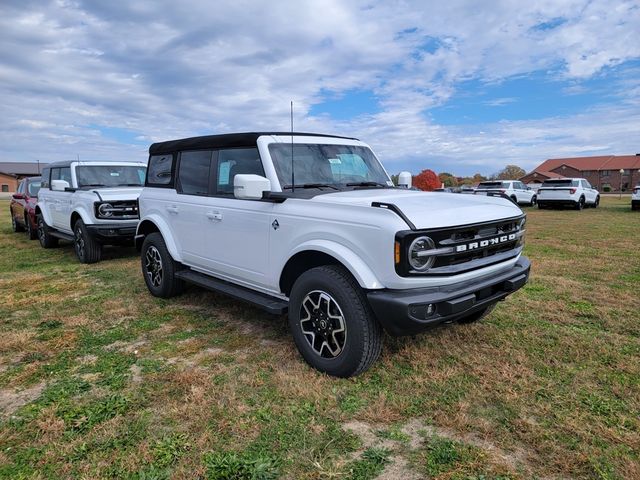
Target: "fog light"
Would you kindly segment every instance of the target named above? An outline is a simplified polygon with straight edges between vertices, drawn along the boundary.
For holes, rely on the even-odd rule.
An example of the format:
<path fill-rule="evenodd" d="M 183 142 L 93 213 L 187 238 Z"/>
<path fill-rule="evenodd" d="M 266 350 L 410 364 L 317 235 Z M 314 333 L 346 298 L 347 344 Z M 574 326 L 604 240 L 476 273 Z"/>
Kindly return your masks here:
<path fill-rule="evenodd" d="M 422 319 L 426 319 L 434 314 L 436 310 L 435 304 L 422 304 L 420 305 L 411 305 L 409 310 L 412 317 Z"/>

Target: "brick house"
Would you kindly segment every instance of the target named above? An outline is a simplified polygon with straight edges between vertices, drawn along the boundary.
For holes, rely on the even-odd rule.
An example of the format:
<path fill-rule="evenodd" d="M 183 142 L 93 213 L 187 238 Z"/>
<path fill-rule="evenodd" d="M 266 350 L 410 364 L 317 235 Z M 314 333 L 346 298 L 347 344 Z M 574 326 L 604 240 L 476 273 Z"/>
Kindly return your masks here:
<path fill-rule="evenodd" d="M 0 193 L 15 192 L 21 180 L 26 177 L 38 176 L 42 170 L 48 164 L 40 163 L 41 164 L 30 162 L 0 162 Z"/>
<path fill-rule="evenodd" d="M 528 185 L 541 183 L 548 178 L 577 177 L 585 178 L 596 188 L 600 191 L 608 190 L 613 191 L 627 191 L 640 183 L 640 154 L 633 155 L 615 155 L 549 159 L 545 161 L 532 171 L 523 176 L 519 180 Z M 620 170 L 625 171 L 621 176 Z"/>

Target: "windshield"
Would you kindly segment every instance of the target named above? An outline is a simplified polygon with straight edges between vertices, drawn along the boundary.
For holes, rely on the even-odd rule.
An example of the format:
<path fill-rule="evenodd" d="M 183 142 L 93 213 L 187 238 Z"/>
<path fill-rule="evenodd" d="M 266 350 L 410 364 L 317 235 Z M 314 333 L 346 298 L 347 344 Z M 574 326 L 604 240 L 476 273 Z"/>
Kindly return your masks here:
<path fill-rule="evenodd" d="M 131 166 L 116 165 L 112 166 L 78 166 L 76 169 L 78 188 L 87 187 L 105 187 L 128 186 L 143 186 L 146 173 L 146 167 L 140 166 Z"/>
<path fill-rule="evenodd" d="M 390 180 L 371 150 L 365 147 L 347 145 L 293 144 L 293 156 L 295 185 L 330 185 L 335 188 L 354 186 L 375 186 L 379 184 L 383 186 L 392 186 Z M 268 146 L 282 188 L 290 187 L 292 183 L 292 144 L 273 143 Z"/>
<path fill-rule="evenodd" d="M 480 189 L 488 189 L 503 188 L 508 187 L 502 183 L 504 183 L 505 182 L 496 181 L 494 182 L 483 182 L 479 184 L 477 188 Z"/>
<path fill-rule="evenodd" d="M 578 185 L 578 181 L 574 180 L 547 180 L 543 182 L 542 187 L 568 187 L 572 186 L 577 187 Z"/>
<path fill-rule="evenodd" d="M 28 192 L 29 196 L 33 197 L 37 197 L 39 191 L 41 186 L 41 182 L 39 181 L 30 181 L 32 182 L 28 182 Z"/>

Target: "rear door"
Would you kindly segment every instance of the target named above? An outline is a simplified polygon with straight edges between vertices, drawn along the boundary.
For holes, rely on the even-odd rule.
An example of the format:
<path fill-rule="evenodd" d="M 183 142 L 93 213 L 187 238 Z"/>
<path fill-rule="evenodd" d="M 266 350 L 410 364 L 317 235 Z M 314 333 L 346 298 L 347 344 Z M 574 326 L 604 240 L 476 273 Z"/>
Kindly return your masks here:
<path fill-rule="evenodd" d="M 595 203 L 598 192 L 594 189 L 592 187 L 588 181 L 586 180 L 581 180 L 582 186 L 584 188 L 585 194 L 585 198 L 587 203 Z"/>

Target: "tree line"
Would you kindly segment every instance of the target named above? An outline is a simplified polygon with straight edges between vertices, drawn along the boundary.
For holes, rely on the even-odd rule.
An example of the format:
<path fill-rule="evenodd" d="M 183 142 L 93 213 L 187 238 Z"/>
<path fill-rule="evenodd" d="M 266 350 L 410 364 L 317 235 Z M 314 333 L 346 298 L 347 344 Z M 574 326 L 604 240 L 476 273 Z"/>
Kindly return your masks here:
<path fill-rule="evenodd" d="M 436 174 L 432 169 L 425 169 L 416 175 L 412 176 L 412 185 L 421 190 L 431 191 L 443 186 L 453 188 L 468 185 L 477 185 L 480 181 L 495 180 L 517 180 L 526 174 L 526 171 L 517 165 L 507 165 L 505 168 L 491 175 L 487 176 L 477 173 L 471 176 L 456 176 L 448 172 L 443 172 Z M 396 186 L 398 183 L 398 175 L 392 175 L 392 180 Z"/>

